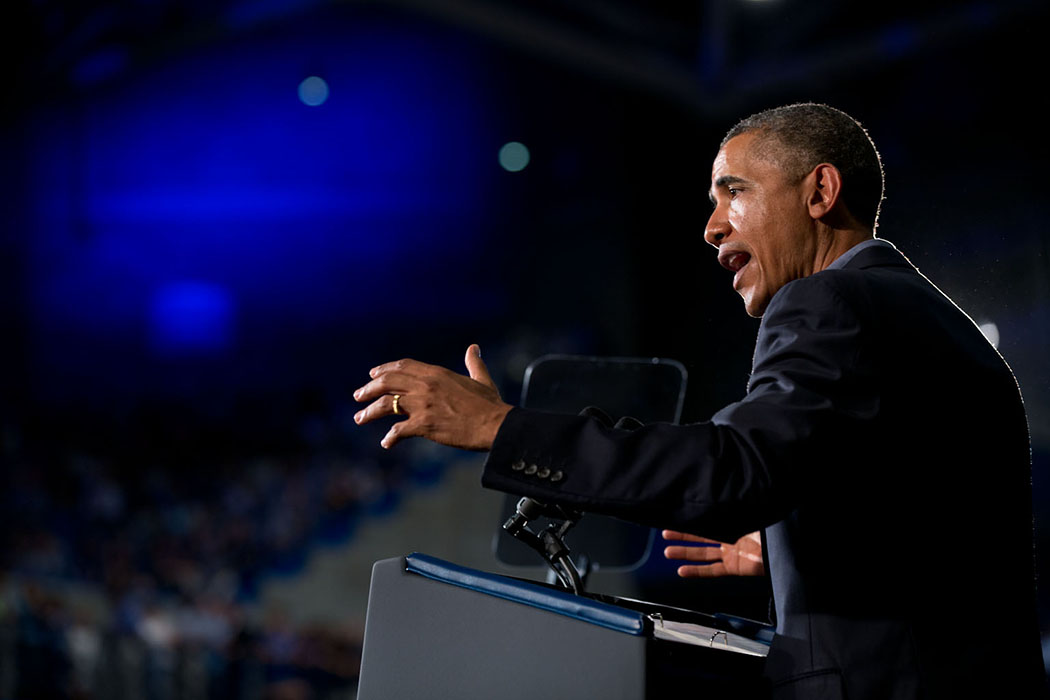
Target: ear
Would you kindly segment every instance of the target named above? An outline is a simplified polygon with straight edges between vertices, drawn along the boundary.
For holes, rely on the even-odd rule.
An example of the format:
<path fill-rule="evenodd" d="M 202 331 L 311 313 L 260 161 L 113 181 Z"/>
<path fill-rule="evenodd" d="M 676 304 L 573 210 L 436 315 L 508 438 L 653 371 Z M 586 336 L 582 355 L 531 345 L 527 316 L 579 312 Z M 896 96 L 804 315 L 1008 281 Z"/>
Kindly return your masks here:
<path fill-rule="evenodd" d="M 807 204 L 811 218 L 822 219 L 832 212 L 840 202 L 842 186 L 842 177 L 840 172 L 835 166 L 828 163 L 823 163 L 816 166 L 806 178 L 807 183 L 810 187 L 807 193 Z"/>

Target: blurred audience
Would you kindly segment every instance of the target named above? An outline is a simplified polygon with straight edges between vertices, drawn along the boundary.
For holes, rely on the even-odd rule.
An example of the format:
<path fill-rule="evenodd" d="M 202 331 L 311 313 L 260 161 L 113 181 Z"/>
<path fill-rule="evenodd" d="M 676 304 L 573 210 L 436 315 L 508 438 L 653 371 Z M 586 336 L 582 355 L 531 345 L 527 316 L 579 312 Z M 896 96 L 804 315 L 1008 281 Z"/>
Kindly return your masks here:
<path fill-rule="evenodd" d="M 3 520 L 0 574 L 0 697 L 37 698 L 326 698 L 351 697 L 358 675 L 362 630 L 352 623 L 297 627 L 278 615 L 255 624 L 250 613 L 260 582 L 270 575 L 298 572 L 315 543 L 346 541 L 360 515 L 389 509 L 418 474 L 432 479 L 435 466 L 404 451 L 397 459 L 369 445 L 359 448 L 360 429 L 350 441 L 349 401 L 328 409 L 315 397 L 305 397 L 299 414 L 280 426 L 242 409 L 206 422 L 189 406 L 156 402 L 136 408 L 127 420 L 105 419 L 85 408 L 60 417 L 53 411 L 20 411 L 17 419 L 4 413 L 0 505 Z M 95 591 L 103 606 L 78 604 L 76 591 Z"/>
<path fill-rule="evenodd" d="M 357 427 L 349 388 L 343 395 L 303 389 L 298 395 L 247 393 L 237 396 L 141 400 L 118 409 L 100 407 L 96 402 L 39 405 L 0 399 L 0 698 L 150 698 L 180 700 L 203 698 L 338 699 L 355 695 L 363 635 L 361 619 L 297 627 L 281 610 L 258 615 L 258 592 L 268 576 L 300 572 L 314 545 L 348 542 L 360 518 L 390 512 L 407 488 L 440 480 L 448 457 L 423 441 L 389 453 L 378 447 L 385 427 Z M 542 350 L 580 354 L 588 343 L 578 329 L 545 337 L 521 328 L 505 344 L 485 346 L 486 359 L 503 391 L 514 401 L 526 363 Z"/>

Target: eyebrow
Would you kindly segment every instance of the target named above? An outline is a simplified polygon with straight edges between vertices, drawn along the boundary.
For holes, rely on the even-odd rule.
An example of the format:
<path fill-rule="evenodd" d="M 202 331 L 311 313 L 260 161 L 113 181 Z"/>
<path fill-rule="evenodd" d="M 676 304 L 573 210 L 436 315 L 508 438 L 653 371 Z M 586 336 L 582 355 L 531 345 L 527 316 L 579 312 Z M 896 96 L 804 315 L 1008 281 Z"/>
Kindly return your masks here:
<path fill-rule="evenodd" d="M 725 175 L 716 179 L 714 183 L 713 188 L 709 193 L 709 198 L 714 205 L 715 203 L 714 189 L 724 188 L 736 184 L 747 184 L 747 181 L 743 178 L 731 175 Z"/>

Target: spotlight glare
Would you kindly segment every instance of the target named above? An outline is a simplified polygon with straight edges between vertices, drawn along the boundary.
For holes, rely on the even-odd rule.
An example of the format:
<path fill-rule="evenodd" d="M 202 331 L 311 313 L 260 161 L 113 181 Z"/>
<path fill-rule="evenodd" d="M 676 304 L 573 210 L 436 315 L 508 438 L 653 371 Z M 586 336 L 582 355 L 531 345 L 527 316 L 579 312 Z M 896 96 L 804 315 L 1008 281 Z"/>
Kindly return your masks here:
<path fill-rule="evenodd" d="M 523 144 L 519 142 L 510 142 L 502 146 L 499 152 L 499 164 L 506 170 L 510 172 L 517 172 L 523 170 L 528 164 L 530 160 L 530 154 L 528 148 Z"/>
<path fill-rule="evenodd" d="M 298 89 L 298 94 L 301 101 L 308 106 L 319 106 L 327 100 L 329 93 L 329 89 L 325 80 L 317 76 L 309 76 L 300 83 Z"/>
<path fill-rule="evenodd" d="M 993 322 L 989 322 L 980 324 L 979 328 L 986 338 L 994 347 L 998 348 L 1000 341 L 1000 334 L 997 325 Z"/>

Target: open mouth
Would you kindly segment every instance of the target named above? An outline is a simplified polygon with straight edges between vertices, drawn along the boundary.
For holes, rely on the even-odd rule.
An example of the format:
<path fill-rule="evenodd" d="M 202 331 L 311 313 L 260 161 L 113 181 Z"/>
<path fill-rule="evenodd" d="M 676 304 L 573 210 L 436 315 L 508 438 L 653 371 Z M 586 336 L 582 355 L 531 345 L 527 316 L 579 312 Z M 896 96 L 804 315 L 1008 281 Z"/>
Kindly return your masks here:
<path fill-rule="evenodd" d="M 744 267 L 751 259 L 751 254 L 741 251 L 729 251 L 718 256 L 718 262 L 725 268 L 735 273 Z"/>

